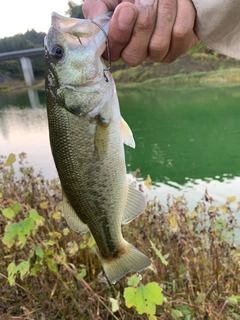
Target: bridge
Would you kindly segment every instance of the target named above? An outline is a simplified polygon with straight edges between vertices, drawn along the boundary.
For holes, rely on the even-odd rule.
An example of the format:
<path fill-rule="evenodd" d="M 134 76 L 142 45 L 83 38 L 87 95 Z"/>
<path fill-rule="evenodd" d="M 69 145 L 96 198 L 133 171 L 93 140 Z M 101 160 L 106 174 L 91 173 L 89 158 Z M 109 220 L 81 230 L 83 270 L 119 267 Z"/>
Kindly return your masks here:
<path fill-rule="evenodd" d="M 20 59 L 22 69 L 26 85 L 29 86 L 33 86 L 35 83 L 34 72 L 33 74 L 32 64 L 30 58 L 31 57 L 39 56 L 44 54 L 44 49 L 43 47 L 41 48 L 36 48 L 24 50 L 1 53 L 0 54 L 0 61 L 18 59 Z"/>

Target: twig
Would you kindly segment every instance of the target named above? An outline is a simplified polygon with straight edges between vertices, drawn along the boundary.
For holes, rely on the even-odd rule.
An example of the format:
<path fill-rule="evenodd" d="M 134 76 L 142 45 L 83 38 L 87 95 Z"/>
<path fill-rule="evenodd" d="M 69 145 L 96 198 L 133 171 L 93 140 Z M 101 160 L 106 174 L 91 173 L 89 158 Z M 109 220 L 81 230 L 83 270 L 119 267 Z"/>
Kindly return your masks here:
<path fill-rule="evenodd" d="M 37 296 L 35 296 L 29 291 L 20 285 L 16 282 L 15 281 L 15 285 L 22 289 L 23 290 L 30 295 L 35 299 L 38 301 L 39 300 L 35 297 Z M 0 272 L 0 276 L 1 276 L 8 280 L 8 277 L 1 273 Z"/>
<path fill-rule="evenodd" d="M 84 279 L 80 278 L 82 279 L 77 280 L 86 288 L 95 296 L 96 296 L 99 301 L 108 311 L 114 319 L 119 320 L 109 308 L 102 300 L 102 297 L 100 296 L 96 293 L 94 291 L 87 283 Z M 76 277 L 76 272 L 70 268 L 69 268 L 67 264 L 64 264 L 64 265 L 70 273 Z"/>
<path fill-rule="evenodd" d="M 67 291 L 75 306 L 79 313 L 79 314 L 83 315 L 83 313 L 78 304 L 71 291 L 63 280 L 61 276 L 57 271 L 56 274 L 58 278 L 64 287 Z"/>

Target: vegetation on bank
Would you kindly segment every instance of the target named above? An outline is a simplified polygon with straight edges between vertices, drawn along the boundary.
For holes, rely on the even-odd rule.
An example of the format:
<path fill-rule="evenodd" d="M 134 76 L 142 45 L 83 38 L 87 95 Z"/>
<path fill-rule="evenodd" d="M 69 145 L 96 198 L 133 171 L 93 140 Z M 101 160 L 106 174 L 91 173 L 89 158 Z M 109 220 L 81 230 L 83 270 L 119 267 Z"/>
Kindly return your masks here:
<path fill-rule="evenodd" d="M 46 181 L 40 173 L 35 173 L 27 163 L 25 154 L 20 154 L 17 158 L 12 154 L 7 157 L 0 158 L 0 272 L 0 311 L 1 319 L 27 319 L 31 320 L 52 319 L 123 319 L 178 320 L 221 319 L 227 320 L 240 318 L 240 246 L 235 244 L 235 236 L 239 229 L 236 219 L 240 209 L 240 201 L 235 212 L 232 208 L 237 199 L 233 196 L 228 197 L 222 206 L 216 207 L 210 195 L 206 192 L 196 205 L 193 212 L 189 212 L 187 200 L 184 195 L 176 198 L 167 194 L 167 207 L 153 199 L 149 200 L 146 211 L 139 217 L 123 228 L 124 237 L 152 259 L 152 267 L 138 274 L 129 274 L 114 285 L 110 284 L 104 276 L 94 241 L 90 234 L 77 234 L 69 229 L 62 215 L 61 188 L 58 181 Z"/>
<path fill-rule="evenodd" d="M 158 87 L 161 85 L 204 83 L 202 84 L 238 83 L 240 80 L 240 76 L 239 61 L 216 54 L 218 53 L 207 54 L 203 52 L 193 53 L 191 52 L 178 58 L 174 63 L 170 64 L 148 63 L 144 63 L 134 68 L 130 68 L 120 69 L 113 72 L 114 78 L 118 86 L 133 87 L 142 86 L 151 87 Z M 200 46 L 200 51 L 202 51 L 204 47 Z"/>

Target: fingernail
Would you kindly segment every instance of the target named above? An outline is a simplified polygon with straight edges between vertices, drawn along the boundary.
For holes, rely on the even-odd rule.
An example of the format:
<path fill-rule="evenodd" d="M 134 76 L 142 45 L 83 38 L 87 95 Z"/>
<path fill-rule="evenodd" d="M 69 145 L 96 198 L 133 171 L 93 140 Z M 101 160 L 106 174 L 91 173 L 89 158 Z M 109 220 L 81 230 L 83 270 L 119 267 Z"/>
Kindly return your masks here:
<path fill-rule="evenodd" d="M 155 1 L 156 0 L 140 0 L 140 4 L 143 6 L 153 6 L 153 5 Z"/>
<path fill-rule="evenodd" d="M 133 25 L 133 24 L 135 20 L 135 11 L 130 7 L 125 7 L 121 8 L 119 13 L 118 16 L 118 25 L 121 30 L 126 30 Z"/>

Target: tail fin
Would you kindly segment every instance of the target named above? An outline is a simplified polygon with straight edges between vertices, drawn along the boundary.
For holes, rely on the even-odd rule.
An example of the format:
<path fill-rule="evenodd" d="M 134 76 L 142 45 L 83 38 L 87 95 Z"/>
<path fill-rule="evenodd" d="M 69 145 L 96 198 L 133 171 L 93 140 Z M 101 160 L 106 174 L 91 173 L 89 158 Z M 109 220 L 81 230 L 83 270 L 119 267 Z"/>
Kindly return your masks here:
<path fill-rule="evenodd" d="M 127 243 L 128 247 L 127 251 L 121 256 L 120 257 L 113 260 L 109 261 L 102 259 L 102 264 L 106 275 L 110 282 L 114 283 L 121 278 L 127 273 L 133 271 L 137 272 L 142 270 L 146 268 L 151 265 L 151 262 L 149 258 L 133 246 L 131 244 Z"/>

